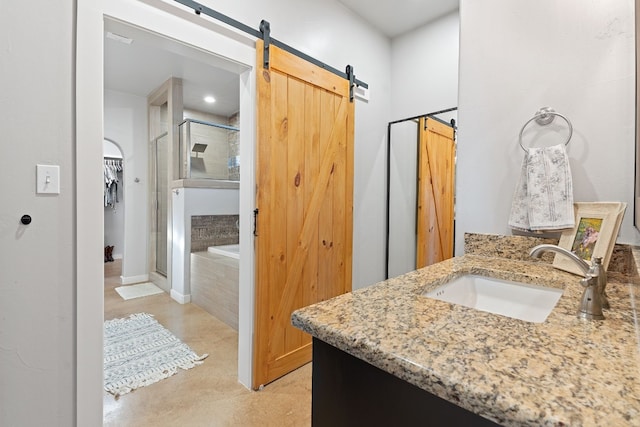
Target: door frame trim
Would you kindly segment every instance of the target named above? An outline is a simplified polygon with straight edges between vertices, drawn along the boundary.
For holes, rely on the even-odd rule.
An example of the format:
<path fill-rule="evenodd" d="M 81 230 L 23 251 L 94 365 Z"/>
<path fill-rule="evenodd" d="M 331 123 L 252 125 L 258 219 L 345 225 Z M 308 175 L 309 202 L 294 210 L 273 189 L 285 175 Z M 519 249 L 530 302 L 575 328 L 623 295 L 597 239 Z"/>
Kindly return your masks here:
<path fill-rule="evenodd" d="M 104 219 L 99 200 L 102 192 L 102 179 L 94 170 L 100 170 L 102 163 L 103 99 L 103 30 L 105 17 L 122 21 L 197 47 L 237 64 L 240 77 L 241 144 L 243 152 L 241 159 L 240 207 L 241 239 L 238 368 L 238 381 L 248 388 L 251 383 L 252 373 L 251 357 L 252 351 L 254 288 L 254 257 L 252 228 L 255 180 L 254 166 L 255 134 L 255 41 L 233 34 L 222 26 L 206 22 L 178 7 L 159 0 L 130 1 L 124 0 L 77 0 L 75 86 L 76 134 L 75 161 L 76 203 L 76 310 L 75 314 L 76 374 L 76 425 L 102 425 L 102 353 L 103 349 L 102 332 L 104 317 L 103 286 L 86 286 L 87 283 L 103 283 L 102 236 Z"/>

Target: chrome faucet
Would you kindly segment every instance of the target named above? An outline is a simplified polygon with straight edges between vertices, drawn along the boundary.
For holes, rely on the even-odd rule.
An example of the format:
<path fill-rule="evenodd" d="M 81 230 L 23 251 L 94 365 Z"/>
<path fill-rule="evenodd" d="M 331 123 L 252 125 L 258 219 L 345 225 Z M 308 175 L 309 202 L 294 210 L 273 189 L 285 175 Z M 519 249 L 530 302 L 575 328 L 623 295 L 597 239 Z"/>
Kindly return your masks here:
<path fill-rule="evenodd" d="M 531 249 L 530 256 L 537 258 L 541 257 L 542 253 L 549 251 L 555 252 L 565 256 L 575 262 L 585 276 L 579 283 L 585 288 L 581 299 L 581 303 L 577 313 L 578 318 L 592 320 L 603 320 L 604 316 L 602 310 L 606 297 L 604 293 L 604 288 L 606 285 L 606 273 L 601 263 L 602 258 L 595 258 L 592 266 L 575 254 L 567 250 L 556 245 L 546 244 L 541 244 Z"/>

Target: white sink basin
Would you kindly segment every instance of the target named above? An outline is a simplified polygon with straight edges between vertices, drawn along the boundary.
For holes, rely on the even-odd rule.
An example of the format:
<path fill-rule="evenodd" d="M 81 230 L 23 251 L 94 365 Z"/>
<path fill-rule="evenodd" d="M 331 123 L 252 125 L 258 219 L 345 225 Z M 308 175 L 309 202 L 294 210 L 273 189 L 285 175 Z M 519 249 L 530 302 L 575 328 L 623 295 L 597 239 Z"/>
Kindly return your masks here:
<path fill-rule="evenodd" d="M 433 290 L 422 294 L 427 297 L 484 311 L 530 322 L 539 323 L 544 322 L 555 306 L 564 290 L 516 282 L 508 281 L 477 275 L 463 275 Z"/>

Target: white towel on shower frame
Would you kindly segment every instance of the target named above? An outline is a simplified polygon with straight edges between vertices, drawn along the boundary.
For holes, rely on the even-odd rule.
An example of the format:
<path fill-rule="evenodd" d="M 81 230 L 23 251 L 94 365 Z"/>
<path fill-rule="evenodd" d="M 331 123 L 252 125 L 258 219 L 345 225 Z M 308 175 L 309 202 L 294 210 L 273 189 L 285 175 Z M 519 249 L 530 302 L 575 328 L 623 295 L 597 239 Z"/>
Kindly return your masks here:
<path fill-rule="evenodd" d="M 520 176 L 513 200 L 509 222 L 509 226 L 515 229 L 530 231 L 560 230 L 574 227 L 575 223 L 573 201 L 572 179 L 568 156 L 564 144 L 540 148 L 529 148 L 526 153 L 523 162 Z"/>

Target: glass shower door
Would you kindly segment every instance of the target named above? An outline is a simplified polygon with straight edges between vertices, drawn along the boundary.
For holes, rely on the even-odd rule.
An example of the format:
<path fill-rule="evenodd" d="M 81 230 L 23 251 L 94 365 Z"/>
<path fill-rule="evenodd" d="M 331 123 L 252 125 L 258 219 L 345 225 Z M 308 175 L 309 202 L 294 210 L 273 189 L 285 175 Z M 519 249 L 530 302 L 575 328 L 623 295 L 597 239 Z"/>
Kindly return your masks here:
<path fill-rule="evenodd" d="M 155 167 L 155 195 L 156 199 L 155 220 L 155 261 L 155 268 L 156 272 L 166 277 L 167 275 L 167 262 L 168 220 L 167 215 L 168 209 L 168 134 L 165 133 L 154 140 Z"/>

